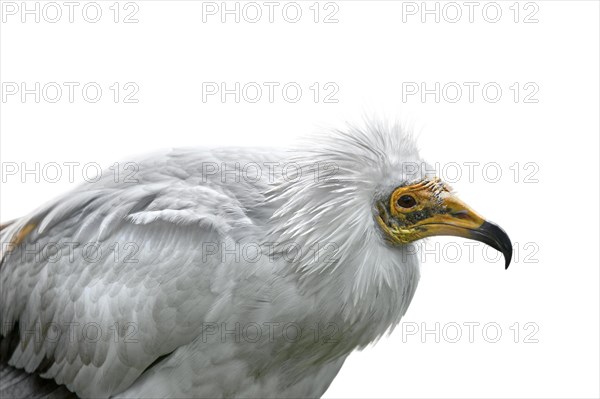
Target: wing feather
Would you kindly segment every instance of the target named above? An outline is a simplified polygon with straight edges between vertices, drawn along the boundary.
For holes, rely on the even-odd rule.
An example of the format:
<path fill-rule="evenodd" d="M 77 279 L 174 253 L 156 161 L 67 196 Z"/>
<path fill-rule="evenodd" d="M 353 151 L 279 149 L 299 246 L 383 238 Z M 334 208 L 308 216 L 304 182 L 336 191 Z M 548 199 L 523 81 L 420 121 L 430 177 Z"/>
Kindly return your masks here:
<path fill-rule="evenodd" d="M 247 237 L 257 234 L 262 222 L 256 215 L 268 214 L 259 212 L 250 217 L 242 203 L 250 201 L 252 206 L 263 201 L 267 185 L 265 180 L 228 184 L 215 175 L 211 180 L 201 176 L 201 161 L 224 162 L 240 159 L 239 152 L 215 155 L 209 151 L 176 151 L 140 162 L 137 183 L 121 183 L 108 176 L 95 183 L 85 185 L 39 209 L 28 216 L 2 227 L 0 238 L 4 245 L 0 257 L 0 331 L 4 337 L 17 326 L 20 342 L 10 356 L 9 365 L 31 372 L 39 372 L 81 396 L 106 397 L 126 389 L 157 359 L 190 342 L 199 334 L 203 321 L 224 295 L 226 287 L 219 283 L 219 259 L 203 256 L 202 243 L 240 240 L 240 230 Z M 18 243 L 13 239 L 30 226 Z"/>

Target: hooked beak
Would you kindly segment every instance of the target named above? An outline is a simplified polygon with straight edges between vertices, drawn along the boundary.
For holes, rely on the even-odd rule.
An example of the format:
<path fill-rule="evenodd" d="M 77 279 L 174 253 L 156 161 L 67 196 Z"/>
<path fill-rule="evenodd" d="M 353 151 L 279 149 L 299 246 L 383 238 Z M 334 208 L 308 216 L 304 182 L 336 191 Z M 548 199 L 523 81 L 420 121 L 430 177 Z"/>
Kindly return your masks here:
<path fill-rule="evenodd" d="M 468 206 L 453 195 L 448 195 L 442 201 L 448 212 L 435 215 L 423 221 L 424 223 L 416 226 L 421 237 L 438 236 L 457 236 L 472 239 L 486 244 L 497 250 L 503 254 L 505 261 L 505 270 L 510 264 L 512 256 L 512 244 L 509 237 L 503 229 L 497 225 L 485 220 Z"/>

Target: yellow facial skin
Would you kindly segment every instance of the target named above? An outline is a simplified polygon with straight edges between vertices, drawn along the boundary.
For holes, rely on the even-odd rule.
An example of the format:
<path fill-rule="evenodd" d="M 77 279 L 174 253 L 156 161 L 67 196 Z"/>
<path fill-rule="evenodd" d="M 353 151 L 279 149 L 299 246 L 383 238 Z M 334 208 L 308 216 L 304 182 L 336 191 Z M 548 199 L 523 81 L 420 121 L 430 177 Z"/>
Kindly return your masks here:
<path fill-rule="evenodd" d="M 378 203 L 379 214 L 376 219 L 378 223 L 383 230 L 388 241 L 398 245 L 410 243 L 426 237 L 445 235 L 456 236 L 478 240 L 489 245 L 503 253 L 508 267 L 512 254 L 512 245 L 506 233 L 499 227 L 492 223 L 488 222 L 463 202 L 453 195 L 448 187 L 438 177 L 430 180 L 424 180 L 411 185 L 396 188 L 390 197 L 388 204 Z"/>

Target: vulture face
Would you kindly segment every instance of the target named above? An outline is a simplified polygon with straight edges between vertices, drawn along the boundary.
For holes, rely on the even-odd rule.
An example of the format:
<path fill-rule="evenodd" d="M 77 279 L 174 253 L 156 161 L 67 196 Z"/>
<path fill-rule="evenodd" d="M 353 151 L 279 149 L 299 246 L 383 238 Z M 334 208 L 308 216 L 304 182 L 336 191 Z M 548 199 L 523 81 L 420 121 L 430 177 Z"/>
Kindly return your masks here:
<path fill-rule="evenodd" d="M 377 210 L 376 219 L 383 232 L 387 241 L 393 245 L 401 245 L 413 242 L 426 237 L 445 235 L 462 237 L 476 240 L 484 243 L 499 251 L 504 255 L 506 269 L 510 265 L 512 254 L 512 244 L 507 234 L 499 226 L 487 221 L 454 195 L 449 187 L 438 178 L 428 178 L 409 184 L 398 187 L 386 198 L 379 200 L 376 204 Z"/>

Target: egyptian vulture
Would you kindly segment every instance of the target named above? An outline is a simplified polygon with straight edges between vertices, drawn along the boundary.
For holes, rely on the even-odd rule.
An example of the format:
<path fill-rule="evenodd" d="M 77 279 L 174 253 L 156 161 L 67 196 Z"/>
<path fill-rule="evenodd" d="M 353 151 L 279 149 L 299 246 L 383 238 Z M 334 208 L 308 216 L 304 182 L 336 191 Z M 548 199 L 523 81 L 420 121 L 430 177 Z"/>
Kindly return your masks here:
<path fill-rule="evenodd" d="M 116 179 L 112 171 L 1 227 L 2 252 L 0 256 L 1 397 L 68 394 L 84 398 L 241 397 L 321 397 L 353 350 L 363 348 L 399 323 L 411 301 L 419 279 L 419 263 L 412 243 L 429 236 L 450 235 L 480 240 L 503 253 L 508 268 L 512 253 L 511 241 L 502 229 L 482 218 L 454 195 L 450 187 L 425 169 L 412 137 L 399 127 L 373 123 L 313 137 L 291 151 L 265 148 L 174 149 L 139 160 L 134 179 Z"/>

